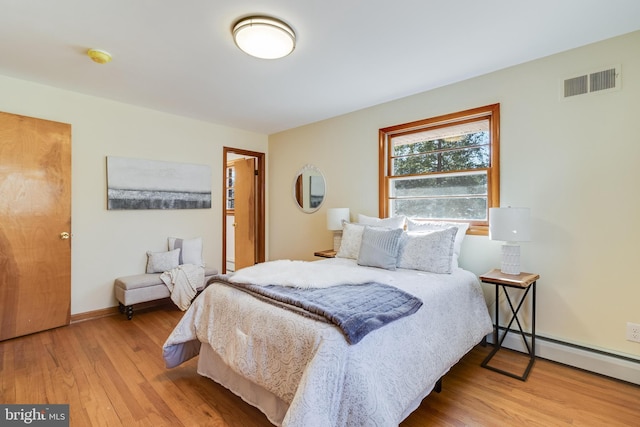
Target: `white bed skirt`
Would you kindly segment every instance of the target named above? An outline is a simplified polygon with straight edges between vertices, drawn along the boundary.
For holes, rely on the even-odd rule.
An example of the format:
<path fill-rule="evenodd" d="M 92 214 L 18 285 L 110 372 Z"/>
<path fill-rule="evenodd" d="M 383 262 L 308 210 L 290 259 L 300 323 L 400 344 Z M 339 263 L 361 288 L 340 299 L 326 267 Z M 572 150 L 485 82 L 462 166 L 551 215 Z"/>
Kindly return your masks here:
<path fill-rule="evenodd" d="M 289 407 L 289 405 L 269 391 L 237 374 L 225 364 L 216 352 L 206 343 L 202 343 L 198 363 L 197 372 L 201 375 L 209 378 L 228 389 L 246 402 L 262 411 L 270 422 L 277 426 L 281 426 L 284 417 Z"/>

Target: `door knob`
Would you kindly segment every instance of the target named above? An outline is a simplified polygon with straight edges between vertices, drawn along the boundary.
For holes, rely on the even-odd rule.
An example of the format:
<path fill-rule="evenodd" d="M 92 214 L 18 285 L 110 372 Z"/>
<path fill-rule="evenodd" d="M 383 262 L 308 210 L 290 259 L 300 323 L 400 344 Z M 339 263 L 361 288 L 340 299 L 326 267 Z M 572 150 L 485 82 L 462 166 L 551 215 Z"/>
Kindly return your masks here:
<path fill-rule="evenodd" d="M 70 234 L 67 232 L 64 232 L 60 233 L 60 239 L 62 240 L 66 240 L 70 238 Z"/>

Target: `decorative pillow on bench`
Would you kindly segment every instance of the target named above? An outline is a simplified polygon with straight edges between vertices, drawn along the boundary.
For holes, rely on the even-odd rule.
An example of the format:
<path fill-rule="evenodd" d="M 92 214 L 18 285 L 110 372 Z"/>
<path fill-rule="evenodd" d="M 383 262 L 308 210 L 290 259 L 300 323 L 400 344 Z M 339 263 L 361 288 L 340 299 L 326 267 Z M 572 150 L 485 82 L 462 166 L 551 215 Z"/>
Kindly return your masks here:
<path fill-rule="evenodd" d="M 180 249 L 179 260 L 179 264 L 193 264 L 199 266 L 204 266 L 202 255 L 203 248 L 202 245 L 202 238 L 200 237 L 189 239 L 185 239 L 172 237 L 168 237 L 168 246 L 169 250 Z"/>
<path fill-rule="evenodd" d="M 161 273 L 178 267 L 179 263 L 180 249 L 176 249 L 164 252 L 154 252 L 148 251 L 147 254 L 148 259 L 147 260 L 146 273 Z"/>

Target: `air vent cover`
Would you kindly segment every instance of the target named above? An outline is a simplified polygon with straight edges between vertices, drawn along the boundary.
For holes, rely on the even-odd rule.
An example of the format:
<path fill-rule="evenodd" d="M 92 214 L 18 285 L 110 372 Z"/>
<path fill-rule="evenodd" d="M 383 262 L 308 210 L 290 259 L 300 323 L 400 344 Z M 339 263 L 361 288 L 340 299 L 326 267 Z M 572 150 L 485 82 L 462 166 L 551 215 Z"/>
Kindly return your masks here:
<path fill-rule="evenodd" d="M 621 77 L 620 66 L 613 66 L 602 70 L 592 72 L 582 73 L 579 75 L 564 79 L 562 83 L 561 92 L 561 97 L 565 99 L 581 95 L 589 94 L 597 92 L 602 92 L 620 90 Z"/>
<path fill-rule="evenodd" d="M 564 98 L 578 95 L 585 94 L 589 92 L 588 83 L 588 76 L 586 75 L 575 77 L 564 80 Z"/>
<path fill-rule="evenodd" d="M 590 91 L 592 92 L 610 89 L 614 89 L 616 86 L 616 79 L 617 73 L 615 68 L 611 68 L 600 72 L 591 73 L 589 77 L 590 81 Z"/>

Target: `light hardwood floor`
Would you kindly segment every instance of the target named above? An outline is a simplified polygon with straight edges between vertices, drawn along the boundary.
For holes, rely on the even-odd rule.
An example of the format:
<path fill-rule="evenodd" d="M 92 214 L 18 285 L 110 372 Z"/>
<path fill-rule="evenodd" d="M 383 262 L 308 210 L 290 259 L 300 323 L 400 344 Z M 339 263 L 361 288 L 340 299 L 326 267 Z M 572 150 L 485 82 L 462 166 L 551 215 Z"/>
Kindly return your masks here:
<path fill-rule="evenodd" d="M 6 341 L 0 343 L 0 403 L 69 403 L 71 426 L 271 426 L 261 413 L 219 385 L 197 375 L 195 359 L 171 370 L 165 369 L 160 348 L 182 313 L 168 306 L 134 314 L 132 322 L 118 315 L 76 323 L 69 326 Z M 402 427 L 452 426 L 640 426 L 640 387 L 538 359 L 527 382 L 522 382 L 479 367 L 490 347 L 477 346 L 445 376 L 441 393 L 432 393 L 413 414 L 402 423 Z M 517 359 L 507 354 L 504 363 Z"/>

